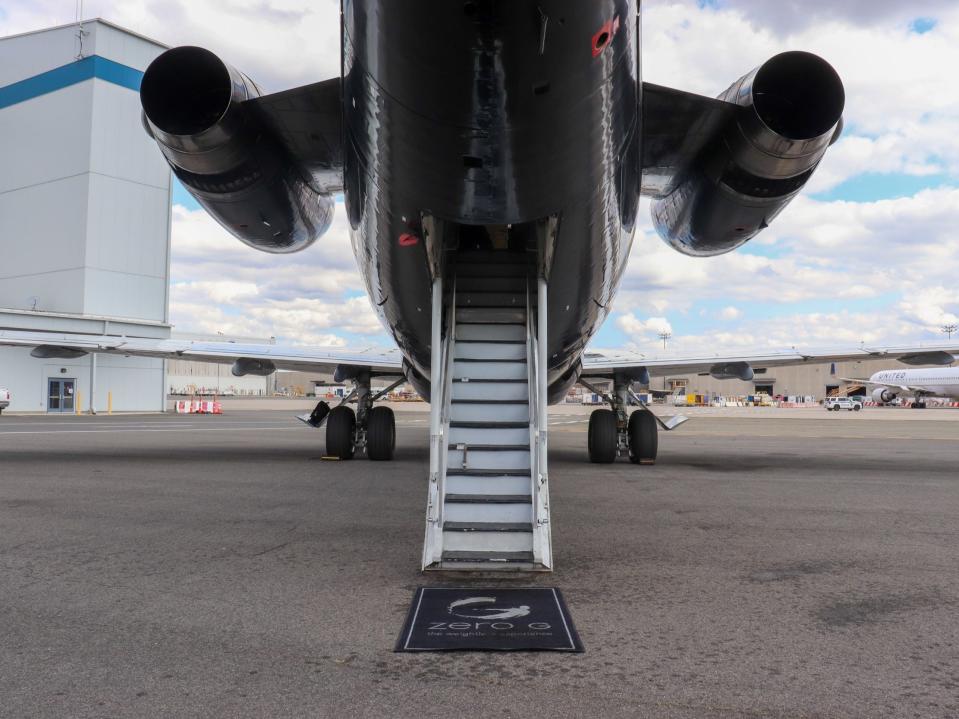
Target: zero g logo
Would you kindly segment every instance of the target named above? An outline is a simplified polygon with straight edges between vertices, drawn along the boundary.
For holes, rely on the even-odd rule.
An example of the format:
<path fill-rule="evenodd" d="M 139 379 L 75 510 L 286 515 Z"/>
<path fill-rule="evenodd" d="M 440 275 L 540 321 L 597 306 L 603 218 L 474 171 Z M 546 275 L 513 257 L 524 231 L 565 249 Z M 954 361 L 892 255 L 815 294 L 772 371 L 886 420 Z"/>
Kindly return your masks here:
<path fill-rule="evenodd" d="M 516 629 L 516 624 L 508 620 L 520 619 L 530 615 L 531 609 L 529 605 L 510 606 L 497 606 L 497 597 L 470 597 L 452 602 L 447 608 L 449 614 L 458 618 L 481 621 L 461 622 L 431 622 L 429 631 L 448 630 L 460 631 L 475 630 L 486 627 L 490 629 L 500 631 Z M 527 629 L 542 631 L 551 629 L 551 624 L 544 622 L 533 622 L 523 625 Z"/>

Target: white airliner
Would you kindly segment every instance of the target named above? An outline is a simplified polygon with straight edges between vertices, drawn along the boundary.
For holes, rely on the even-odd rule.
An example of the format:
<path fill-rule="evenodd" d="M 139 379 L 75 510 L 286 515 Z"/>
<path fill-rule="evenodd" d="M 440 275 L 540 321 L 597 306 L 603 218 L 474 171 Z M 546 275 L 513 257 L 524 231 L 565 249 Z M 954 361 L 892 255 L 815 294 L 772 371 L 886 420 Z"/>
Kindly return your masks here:
<path fill-rule="evenodd" d="M 949 398 L 959 400 L 959 367 L 939 367 L 933 368 L 898 370 L 886 370 L 875 373 L 868 380 L 843 378 L 846 382 L 860 384 L 873 388 L 871 394 L 873 400 L 880 404 L 888 404 L 901 395 L 911 396 L 915 398 L 914 408 L 924 409 L 926 405 L 925 399 L 929 397 Z"/>

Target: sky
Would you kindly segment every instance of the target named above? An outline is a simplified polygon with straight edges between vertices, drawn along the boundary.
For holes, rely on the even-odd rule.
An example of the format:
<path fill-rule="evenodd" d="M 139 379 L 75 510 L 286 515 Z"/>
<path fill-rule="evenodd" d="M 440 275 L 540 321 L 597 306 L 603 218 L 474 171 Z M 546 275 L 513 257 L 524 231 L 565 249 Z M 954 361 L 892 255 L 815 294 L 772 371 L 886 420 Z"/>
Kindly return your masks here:
<path fill-rule="evenodd" d="M 639 226 L 628 266 L 610 318 L 593 343 L 595 347 L 657 351 L 659 332 L 670 331 L 670 352 L 728 349 L 875 345 L 943 340 L 941 326 L 959 320 L 959 75 L 947 69 L 959 67 L 959 3 L 949 0 L 647 0 L 643 6 L 643 79 L 711 96 L 779 51 L 799 49 L 815 52 L 832 63 L 844 80 L 847 96 L 844 136 L 828 154 L 805 190 L 762 235 L 737 252 L 709 259 L 684 257 L 665 245 L 651 227 L 648 200 L 641 205 Z M 292 256 L 270 256 L 242 246 L 211 220 L 181 188 L 174 195 L 171 313 L 177 331 L 279 339 L 302 344 L 353 347 L 391 344 L 371 309 L 353 255 L 341 201 L 331 230 L 308 250 Z M 272 92 L 336 76 L 339 68 L 338 0 L 126 0 L 122 3 L 86 0 L 83 17 L 102 17 L 171 45 L 193 44 L 208 47 Z M 74 0 L 5 0 L 0 11 L 0 36 L 73 21 L 77 12 Z"/>

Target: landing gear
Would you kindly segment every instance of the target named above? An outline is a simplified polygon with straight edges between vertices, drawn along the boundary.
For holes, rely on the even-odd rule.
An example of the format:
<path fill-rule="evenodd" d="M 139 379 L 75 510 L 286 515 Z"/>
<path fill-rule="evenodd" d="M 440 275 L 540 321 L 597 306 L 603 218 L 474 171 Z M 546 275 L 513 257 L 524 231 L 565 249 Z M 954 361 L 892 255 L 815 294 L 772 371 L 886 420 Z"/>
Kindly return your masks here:
<path fill-rule="evenodd" d="M 368 415 L 366 435 L 367 447 L 367 455 L 370 460 L 377 461 L 389 461 L 393 459 L 395 448 L 395 418 L 392 409 L 383 406 L 371 409 Z"/>
<path fill-rule="evenodd" d="M 655 464 L 658 448 L 658 429 L 655 418 L 650 410 L 642 409 L 632 413 L 628 422 L 629 456 L 631 461 L 635 464 Z"/>
<path fill-rule="evenodd" d="M 374 407 L 374 403 L 407 380 L 401 378 L 374 396 L 371 391 L 371 373 L 366 370 L 351 370 L 349 374 L 339 375 L 338 380 L 351 379 L 354 384 L 354 389 L 339 406 L 332 409 L 324 402 L 320 402 L 310 415 L 303 415 L 298 419 L 318 429 L 326 421 L 326 442 L 327 456 L 345 460 L 353 459 L 357 451 L 366 450 L 368 458 L 375 461 L 388 461 L 393 459 L 395 452 L 395 419 L 393 411 L 386 407 Z M 356 402 L 356 411 L 346 405 L 352 400 Z"/>
<path fill-rule="evenodd" d="M 615 461 L 618 448 L 618 430 L 616 413 L 607 409 L 600 409 L 593 412 L 590 417 L 588 431 L 588 453 L 591 462 L 607 464 Z"/>
<path fill-rule="evenodd" d="M 927 408 L 926 403 L 925 401 L 917 400 L 912 404 L 912 409 L 925 409 Z"/>
<path fill-rule="evenodd" d="M 355 453 L 356 415 L 351 407 L 340 406 L 331 410 L 327 419 L 326 434 L 326 441 L 327 455 L 343 460 L 353 459 Z"/>
<path fill-rule="evenodd" d="M 658 423 L 656 417 L 629 389 L 630 379 L 623 375 L 617 374 L 614 379 L 614 390 L 612 394 L 604 394 L 584 380 L 579 381 L 589 390 L 604 397 L 612 409 L 595 410 L 591 415 L 588 430 L 588 452 L 590 461 L 594 463 L 613 463 L 617 456 L 626 455 L 634 464 L 655 465 L 658 449 Z M 640 404 L 642 408 L 629 415 L 628 409 L 629 399 L 632 394 L 635 404 Z M 686 419 L 681 417 L 675 424 L 665 428 L 672 429 Z"/>

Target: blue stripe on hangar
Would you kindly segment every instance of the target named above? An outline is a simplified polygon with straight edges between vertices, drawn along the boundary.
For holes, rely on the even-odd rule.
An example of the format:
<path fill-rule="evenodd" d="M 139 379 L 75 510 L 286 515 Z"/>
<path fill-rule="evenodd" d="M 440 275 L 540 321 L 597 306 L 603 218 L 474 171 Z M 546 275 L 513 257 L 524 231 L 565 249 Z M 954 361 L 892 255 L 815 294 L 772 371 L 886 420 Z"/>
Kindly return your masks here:
<path fill-rule="evenodd" d="M 12 106 L 74 85 L 95 78 L 139 92 L 143 76 L 143 72 L 100 56 L 91 56 L 0 88 L 0 109 Z"/>

